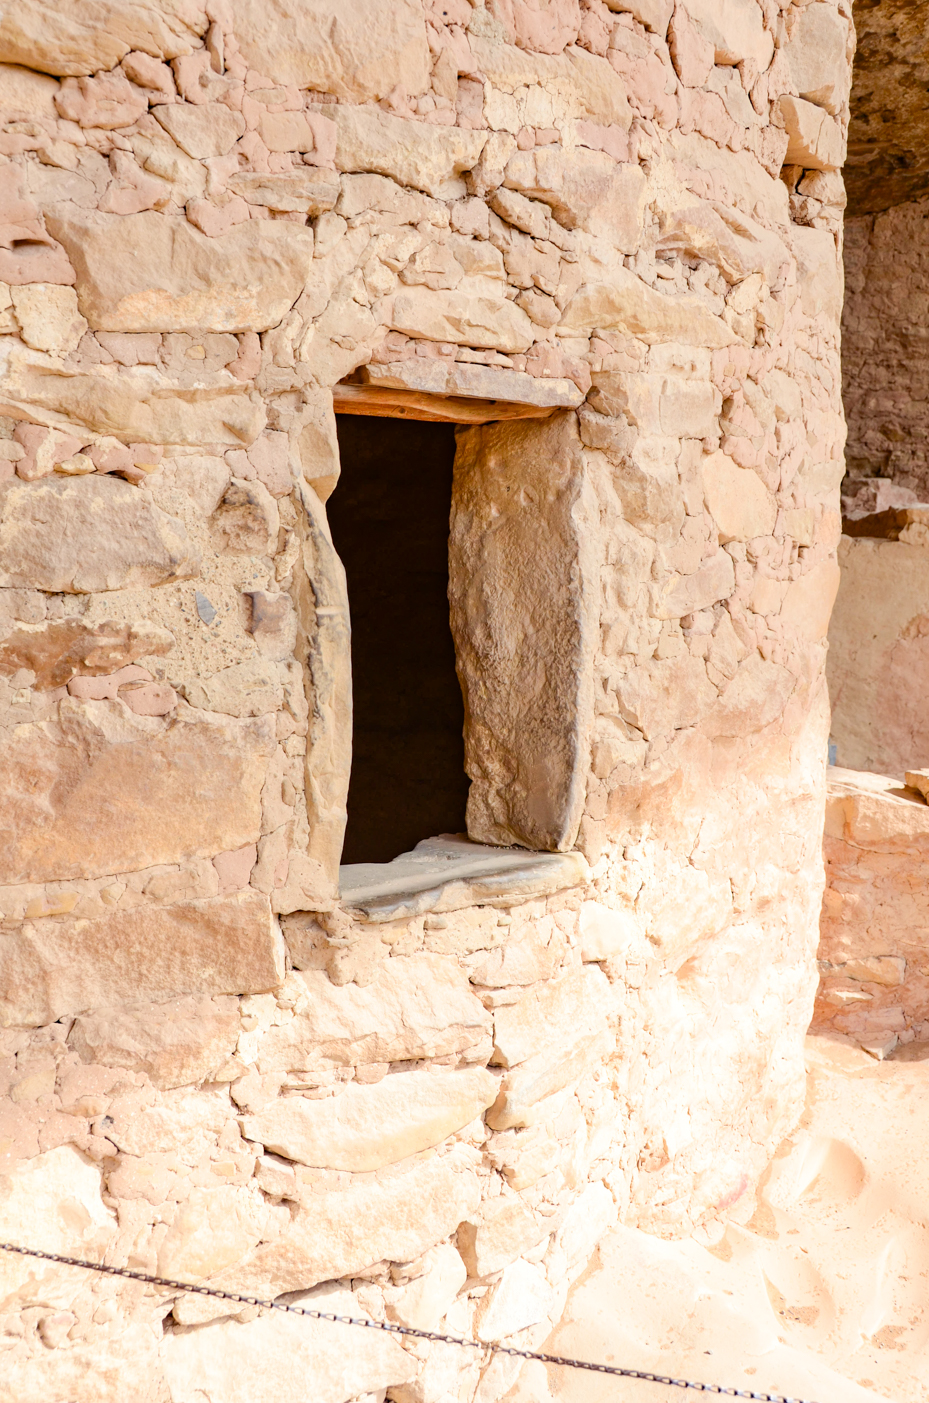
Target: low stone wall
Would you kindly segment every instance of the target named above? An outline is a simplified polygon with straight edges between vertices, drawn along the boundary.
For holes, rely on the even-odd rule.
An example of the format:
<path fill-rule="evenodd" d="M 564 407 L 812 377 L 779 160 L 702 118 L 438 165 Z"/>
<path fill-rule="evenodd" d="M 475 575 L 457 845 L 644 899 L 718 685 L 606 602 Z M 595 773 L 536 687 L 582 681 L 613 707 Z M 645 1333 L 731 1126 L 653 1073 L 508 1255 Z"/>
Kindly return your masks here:
<path fill-rule="evenodd" d="M 929 806 L 919 789 L 885 776 L 836 768 L 830 774 L 824 847 L 827 885 L 824 898 L 819 955 L 821 979 L 811 1031 L 834 1031 L 851 1037 L 877 1056 L 889 1055 L 900 1042 L 929 1041 L 929 894 L 925 878 L 929 861 Z"/>

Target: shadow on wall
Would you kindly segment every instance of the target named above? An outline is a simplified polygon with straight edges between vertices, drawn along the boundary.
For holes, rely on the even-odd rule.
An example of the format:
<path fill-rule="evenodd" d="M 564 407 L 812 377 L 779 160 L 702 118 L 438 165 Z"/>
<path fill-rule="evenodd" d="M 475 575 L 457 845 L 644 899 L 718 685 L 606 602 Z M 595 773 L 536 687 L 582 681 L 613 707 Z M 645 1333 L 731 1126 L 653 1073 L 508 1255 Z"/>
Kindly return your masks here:
<path fill-rule="evenodd" d="M 346 569 L 352 629 L 353 754 L 343 863 L 386 862 L 430 835 L 464 831 L 468 781 L 464 771 L 463 702 L 456 674 L 448 605 L 448 530 L 455 442 L 453 425 L 344 415 L 337 418 L 342 474 L 327 508 L 334 541 Z"/>

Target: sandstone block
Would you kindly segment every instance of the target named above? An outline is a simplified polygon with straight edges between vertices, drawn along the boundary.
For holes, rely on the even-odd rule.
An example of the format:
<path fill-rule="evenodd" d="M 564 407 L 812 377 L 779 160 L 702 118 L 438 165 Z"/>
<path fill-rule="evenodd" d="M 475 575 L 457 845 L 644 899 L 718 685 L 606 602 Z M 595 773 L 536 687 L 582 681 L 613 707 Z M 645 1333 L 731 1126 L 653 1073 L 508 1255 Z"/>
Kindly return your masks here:
<path fill-rule="evenodd" d="M 11 288 L 12 301 L 23 339 L 32 349 L 63 355 L 75 350 L 88 326 L 78 309 L 76 293 L 73 288 L 56 284 L 34 283 Z"/>
<path fill-rule="evenodd" d="M 839 124 L 818 105 L 783 94 L 777 103 L 788 137 L 786 163 L 798 165 L 815 170 L 833 170 L 842 167 L 845 157 L 845 141 Z"/>
<path fill-rule="evenodd" d="M 176 640 L 167 629 L 144 620 L 124 624 L 116 620 L 107 620 L 98 624 L 88 624 L 78 616 L 59 620 L 20 625 L 9 631 L 0 644 L 0 673 L 10 674 L 26 667 L 35 674 L 35 688 L 42 690 L 64 686 L 78 673 L 84 676 L 112 673 L 143 656 L 163 656 L 170 652 Z"/>
<path fill-rule="evenodd" d="M 473 840 L 506 846 L 515 843 L 534 849 L 565 851 L 574 846 L 586 782 L 592 702 L 587 661 L 595 633 L 595 571 L 591 549 L 597 510 L 585 473 L 575 417 L 567 412 L 531 426 L 493 425 L 459 432 L 449 548 L 453 632 L 469 722 L 466 731 L 466 767 L 472 781 L 468 804 L 468 831 Z"/>
<path fill-rule="evenodd" d="M 596 328 L 620 330 L 639 337 L 651 344 L 669 341 L 687 345 L 716 348 L 728 345 L 738 339 L 725 322 L 711 313 L 697 298 L 689 295 L 672 296 L 654 290 L 625 268 L 615 268 L 608 283 L 591 283 L 581 287 L 567 306 L 562 322 L 565 329 L 588 332 Z"/>
<path fill-rule="evenodd" d="M 99 1168 L 71 1146 L 63 1145 L 46 1153 L 19 1160 L 13 1173 L 5 1178 L 4 1219 L 6 1240 L 56 1253 L 100 1261 L 117 1231 L 115 1217 L 102 1201 L 102 1177 Z M 6 1311 L 22 1308 L 32 1301 L 38 1288 L 44 1303 L 66 1305 L 73 1299 L 74 1283 L 64 1277 L 65 1268 L 4 1253 L 0 1255 L 0 1296 Z"/>
<path fill-rule="evenodd" d="M 794 689 L 796 678 L 787 668 L 763 658 L 755 652 L 741 664 L 735 675 L 722 691 L 717 705 L 700 727 L 704 733 L 713 736 L 748 736 L 779 718 Z"/>
<path fill-rule="evenodd" d="M 718 432 L 717 419 L 720 406 L 719 393 L 709 381 L 634 372 L 617 372 L 598 379 L 598 387 L 608 377 L 614 406 L 644 434 L 702 438 Z"/>
<path fill-rule="evenodd" d="M 277 711 L 283 703 L 283 691 L 277 669 L 273 663 L 257 660 L 225 668 L 207 678 L 200 678 L 187 682 L 184 687 L 184 694 L 191 706 L 239 717 L 258 716 Z"/>
<path fill-rule="evenodd" d="M 200 563 L 182 523 L 157 508 L 146 494 L 113 477 L 95 475 L 76 479 L 52 477 L 33 482 L 11 480 L 0 484 L 0 584 L 6 588 L 26 588 L 72 593 L 156 586 L 197 576 Z"/>
<path fill-rule="evenodd" d="M 420 285 L 397 294 L 392 300 L 388 323 L 394 330 L 425 339 L 510 352 L 526 351 L 534 338 L 532 323 L 524 311 L 505 299 L 472 296 L 454 291 L 435 291 Z"/>
<path fill-rule="evenodd" d="M 280 522 L 280 516 L 275 500 L 261 481 L 233 478 L 225 492 L 213 518 L 213 535 L 216 546 L 220 550 L 242 555 L 272 556 L 276 552 Z"/>
<path fill-rule="evenodd" d="M 482 1068 L 473 1068 L 450 1072 L 415 1071 L 390 1075 L 371 1086 L 350 1085 L 333 1098 L 314 1100 L 292 1096 L 277 1101 L 267 1110 L 242 1122 L 244 1136 L 285 1157 L 313 1167 L 344 1170 L 360 1173 L 380 1169 L 438 1144 L 482 1114 L 497 1096 L 498 1080 Z"/>
<path fill-rule="evenodd" d="M 385 8 L 375 0 L 356 0 L 349 6 L 337 0 L 275 0 L 271 12 L 263 0 L 240 0 L 235 11 L 236 37 L 249 64 L 261 72 L 274 75 L 276 81 L 305 89 L 334 93 L 344 103 L 376 101 L 387 96 L 397 86 L 414 97 L 428 88 L 431 63 L 422 8 L 415 0 L 401 0 Z"/>
<path fill-rule="evenodd" d="M 250 891 L 213 899 L 162 906 L 146 904 L 91 920 L 45 918 L 26 923 L 19 931 L 0 934 L 0 1024 L 40 1026 L 70 1014 L 137 1003 L 140 999 L 158 1002 L 193 993 L 202 995 L 262 992 L 278 987 L 284 978 L 283 947 L 266 897 Z"/>
<path fill-rule="evenodd" d="M 187 1281 L 202 1281 L 233 1265 L 253 1249 L 266 1234 L 270 1212 L 268 1202 L 256 1191 L 227 1185 L 214 1188 L 195 1188 L 180 1206 L 158 1250 L 157 1271 L 159 1275 Z"/>
<path fill-rule="evenodd" d="M 34 66 L 46 73 L 79 76 L 112 69 L 130 50 L 139 49 L 163 59 L 189 53 L 208 24 L 203 10 L 182 0 L 110 0 L 103 10 L 97 0 L 75 0 L 64 13 L 55 0 L 22 0 L 13 11 L 0 19 L 0 61 Z"/>
<path fill-rule="evenodd" d="M 790 73 L 800 97 L 818 105 L 833 115 L 837 115 L 849 96 L 850 70 L 845 56 L 850 31 L 847 21 L 833 5 L 817 1 L 801 10 L 792 29 L 790 41 L 785 48 Z"/>
<path fill-rule="evenodd" d="M 119 332 L 178 331 L 207 332 L 263 331 L 278 324 L 302 291 L 310 271 L 313 249 L 312 232 L 288 221 L 248 220 L 218 238 L 207 238 L 183 218 L 150 212 L 120 216 L 76 210 L 66 214 L 62 205 L 48 217 L 49 227 L 75 261 L 79 307 L 93 329 Z"/>
<path fill-rule="evenodd" d="M 271 1029 L 260 1044 L 261 1069 L 291 1070 L 324 1058 L 338 1065 L 409 1061 L 461 1053 L 480 1044 L 490 1033 L 493 1021 L 471 989 L 465 972 L 446 958 L 425 953 L 406 957 L 393 957 L 381 963 L 375 981 L 364 987 L 352 983 L 337 988 L 322 971 L 311 970 L 295 976 L 306 987 L 307 1001 L 289 1026 Z M 288 926 L 287 939 L 294 950 L 293 928 Z"/>
<path fill-rule="evenodd" d="M 273 721 L 265 717 L 236 721 L 202 713 L 168 722 L 134 715 L 119 702 L 66 699 L 59 703 L 59 722 L 26 724 L 4 732 L 0 741 L 0 822 L 4 838 L 0 854 L 0 881 L 5 883 L 86 877 L 137 870 L 234 849 L 257 840 L 260 829 L 260 796 L 268 760 L 275 746 Z"/>
<path fill-rule="evenodd" d="M 4 63 L 0 67 L 0 108 L 6 120 L 57 120 L 57 114 L 54 99 L 59 87 L 58 82 L 46 74 L 35 72 L 25 67 Z"/>
<path fill-rule="evenodd" d="M 91 372 L 76 371 L 66 365 L 60 368 L 24 348 L 11 353 L 6 376 L 0 382 L 0 404 L 34 420 L 71 429 L 82 424 L 94 435 L 115 436 L 126 442 L 201 446 L 208 443 L 241 448 L 251 443 L 265 426 L 266 414 L 263 405 L 244 392 L 241 384 L 227 372 L 202 372 L 196 385 L 179 384 L 148 364 L 120 370 L 117 378 L 107 373 L 116 367 L 105 366 Z"/>
<path fill-rule="evenodd" d="M 411 1261 L 446 1238 L 476 1209 L 480 1199 L 480 1183 L 471 1166 L 471 1155 L 459 1148 L 445 1155 L 433 1157 L 362 1179 L 354 1178 L 343 1188 L 301 1190 L 301 1204 L 288 1231 L 276 1240 L 260 1246 L 242 1263 L 213 1282 L 234 1290 L 257 1291 L 273 1295 L 348 1276 L 380 1260 Z"/>
<path fill-rule="evenodd" d="M 705 667 L 700 658 L 688 657 L 672 659 L 653 659 L 635 666 L 622 680 L 617 689 L 617 701 L 623 718 L 640 729 L 648 740 L 684 726 L 696 724 L 709 710 L 716 700 L 716 690 L 707 679 Z"/>
<path fill-rule="evenodd" d="M 442 1244 L 428 1252 L 426 1270 L 406 1287 L 398 1298 L 388 1303 L 388 1317 L 413 1328 L 435 1330 L 466 1282 L 467 1272 L 460 1255 L 452 1245 Z"/>
<path fill-rule="evenodd" d="M 763 273 L 768 284 L 774 284 L 781 266 L 790 256 L 782 239 L 774 232 L 736 210 L 719 203 L 700 202 L 694 205 L 663 213 L 660 222 L 661 232 L 657 247 L 704 259 L 716 265 L 731 281 L 738 282 L 755 273 Z"/>
<path fill-rule="evenodd" d="M 542 1321 L 555 1307 L 555 1295 L 541 1267 L 519 1260 L 506 1268 L 501 1279 L 481 1304 L 478 1315 L 477 1334 L 479 1339 L 489 1342 L 505 1338 Z"/>
<path fill-rule="evenodd" d="M 68 1042 L 85 1063 L 144 1071 L 158 1088 L 169 1089 L 208 1080 L 232 1054 L 242 1027 L 237 1000 L 192 995 L 161 1004 L 148 1004 L 85 1014 L 76 1018 Z"/>
<path fill-rule="evenodd" d="M 559 1230 L 557 1241 L 564 1253 L 570 1269 L 588 1261 L 604 1236 L 617 1222 L 617 1205 L 612 1195 L 603 1183 L 594 1183 L 589 1185 L 569 1209 Z"/>
<path fill-rule="evenodd" d="M 537 1219 L 521 1199 L 515 1196 L 502 1196 L 485 1202 L 473 1221 L 469 1220 L 459 1226 L 457 1236 L 458 1248 L 470 1276 L 479 1278 L 493 1275 L 509 1265 L 525 1252 L 536 1246 L 549 1234 L 552 1224 L 543 1219 Z"/>
<path fill-rule="evenodd" d="M 834 560 L 825 560 L 816 565 L 806 574 L 789 585 L 780 612 L 780 618 L 785 628 L 806 642 L 815 642 L 825 637 L 840 581 L 840 568 Z"/>
<path fill-rule="evenodd" d="M 708 608 L 731 595 L 735 587 L 735 572 L 731 557 L 724 550 L 718 550 L 705 560 L 696 571 L 688 575 L 671 575 L 656 601 L 656 616 L 660 618 L 678 618 Z"/>
<path fill-rule="evenodd" d="M 686 0 L 685 7 L 699 33 L 714 46 L 716 64 L 736 65 L 747 59 L 753 59 L 760 71 L 765 71 L 770 63 L 774 48 L 773 35 L 764 26 L 761 10 L 754 0 Z"/>
<path fill-rule="evenodd" d="M 466 194 L 461 176 L 474 167 L 487 140 L 487 133 L 457 127 L 440 127 L 393 116 L 372 108 L 340 106 L 332 109 L 337 126 L 336 167 L 343 171 L 373 172 L 390 177 L 401 185 L 441 198 L 454 198 Z"/>
<path fill-rule="evenodd" d="M 340 188 L 338 176 L 330 171 L 316 167 L 304 167 L 300 169 L 272 174 L 244 172 L 232 175 L 227 182 L 229 189 L 252 205 L 264 206 L 274 210 L 304 212 L 313 217 L 332 209 L 339 198 Z"/>
<path fill-rule="evenodd" d="M 507 1074 L 496 1102 L 486 1115 L 487 1124 L 496 1130 L 532 1125 L 546 1117 L 546 1100 L 575 1083 L 603 1063 L 615 1049 L 614 1039 L 605 1026 L 592 1030 L 589 1025 L 575 1032 L 574 1036 L 528 1058 Z"/>
<path fill-rule="evenodd" d="M 498 1009 L 495 1015 L 494 1062 L 509 1069 L 560 1041 L 570 1042 L 580 1029 L 598 1027 L 615 1012 L 615 1004 L 608 979 L 597 966 L 585 966 L 556 979 L 541 983 L 529 990 L 517 1003 Z"/>
<path fill-rule="evenodd" d="M 720 543 L 736 540 L 746 541 L 753 538 L 770 535 L 773 531 L 777 514 L 777 508 L 773 495 L 751 469 L 741 468 L 723 452 L 716 452 L 705 458 L 702 464 L 702 472 L 706 505 L 717 526 Z"/>
<path fill-rule="evenodd" d="M 360 1396 L 374 1396 L 414 1378 L 418 1364 L 396 1341 L 383 1332 L 269 1312 L 243 1325 L 229 1318 L 204 1328 L 183 1330 L 166 1335 L 161 1350 L 170 1403 L 277 1403 L 286 1398 L 305 1398 L 315 1403 L 341 1403 Z M 364 1319 L 369 1317 L 356 1296 L 346 1289 L 327 1288 L 302 1295 L 296 1303 L 324 1312 Z"/>
<path fill-rule="evenodd" d="M 217 103 L 198 105 L 178 103 L 154 107 L 151 113 L 182 150 L 190 157 L 199 160 L 226 155 L 245 131 L 245 121 L 241 114 Z"/>
<path fill-rule="evenodd" d="M 630 910 L 610 908 L 598 902 L 584 902 L 581 908 L 579 923 L 581 958 L 585 961 L 596 961 L 605 960 L 624 953 L 631 947 L 635 946 L 641 937 L 640 922 Z"/>
<path fill-rule="evenodd" d="M 802 309 L 812 319 L 825 315 L 836 327 L 841 319 L 844 285 L 844 272 L 841 259 L 837 252 L 834 238 L 829 230 L 798 226 L 793 231 Z"/>
<path fill-rule="evenodd" d="M 641 239 L 646 183 L 645 178 L 638 166 L 617 163 L 604 153 L 579 147 L 567 153 L 560 145 L 516 152 L 507 163 L 504 179 L 506 187 L 550 206 L 556 219 L 568 229 L 580 228 L 593 235 L 604 238 L 624 253 L 631 254 L 637 250 Z"/>

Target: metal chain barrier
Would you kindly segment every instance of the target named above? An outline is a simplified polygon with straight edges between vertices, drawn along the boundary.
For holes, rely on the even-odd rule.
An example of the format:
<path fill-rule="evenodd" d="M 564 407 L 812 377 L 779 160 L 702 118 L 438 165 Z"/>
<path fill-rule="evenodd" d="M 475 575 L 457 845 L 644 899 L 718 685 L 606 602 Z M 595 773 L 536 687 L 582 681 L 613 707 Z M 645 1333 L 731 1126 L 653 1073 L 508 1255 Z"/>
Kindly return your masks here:
<path fill-rule="evenodd" d="M 249 1296 L 201 1285 L 195 1285 L 125 1268 L 111 1266 L 0 1242 L 1 1251 L 131 1280 L 176 1291 L 209 1297 L 239 1305 L 283 1312 L 331 1323 L 339 1323 L 417 1339 L 591 1372 L 765 1403 L 810 1403 L 810 1401 L 787 1396 L 677 1378 L 619 1366 L 590 1362 L 409 1327 L 394 1323 L 333 1314 L 301 1306 Z"/>

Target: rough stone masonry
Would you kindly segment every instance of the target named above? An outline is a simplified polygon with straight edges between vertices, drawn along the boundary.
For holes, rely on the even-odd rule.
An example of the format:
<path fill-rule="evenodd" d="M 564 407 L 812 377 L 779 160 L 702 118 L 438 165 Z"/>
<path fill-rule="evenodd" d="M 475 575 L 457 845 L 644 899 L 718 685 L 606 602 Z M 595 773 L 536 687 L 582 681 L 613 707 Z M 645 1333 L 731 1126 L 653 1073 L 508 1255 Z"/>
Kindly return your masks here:
<path fill-rule="evenodd" d="M 853 31 L 848 0 L 17 0 L 0 14 L 0 1173 L 2 1237 L 121 1265 L 529 1347 L 544 1339 L 604 1229 L 619 1220 L 670 1236 L 753 1215 L 753 1187 L 802 1104 L 802 1045 L 815 989 L 826 749 L 825 632 L 834 595 L 844 434 L 838 353 L 842 177 Z M 327 527 L 325 499 L 340 489 L 333 392 L 342 381 L 385 393 L 533 407 L 536 417 L 469 420 L 459 433 L 449 546 L 452 622 L 465 707 L 473 843 L 529 851 L 522 877 L 442 882 L 429 896 L 391 905 L 339 894 L 339 864 L 351 754 L 349 623 L 344 575 Z M 495 1403 L 515 1384 L 517 1364 L 279 1319 L 12 1258 L 0 1261 L 0 1398 L 18 1403 L 298 1403 Z M 445 842 L 420 855 L 453 871 L 465 845 Z"/>

